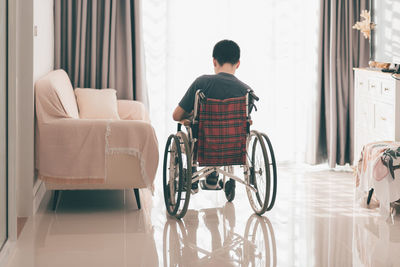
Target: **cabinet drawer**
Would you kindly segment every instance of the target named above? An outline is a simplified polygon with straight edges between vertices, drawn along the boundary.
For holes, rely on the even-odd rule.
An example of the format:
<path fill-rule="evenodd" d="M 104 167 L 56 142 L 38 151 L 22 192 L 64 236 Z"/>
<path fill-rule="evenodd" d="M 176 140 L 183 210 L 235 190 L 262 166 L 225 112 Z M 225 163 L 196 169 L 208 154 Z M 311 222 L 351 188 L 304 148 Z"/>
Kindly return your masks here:
<path fill-rule="evenodd" d="M 394 140 L 395 128 L 394 116 L 395 110 L 393 105 L 391 105 L 383 103 L 376 103 L 375 106 L 375 131 L 376 135 L 379 139 L 388 140 Z"/>
<path fill-rule="evenodd" d="M 362 75 L 358 75 L 356 81 L 356 85 L 355 85 L 357 90 L 357 94 L 362 94 L 366 95 L 368 91 L 367 90 L 368 81 L 367 77 L 366 77 Z"/>
<path fill-rule="evenodd" d="M 382 100 L 386 101 L 386 102 L 394 104 L 395 100 L 395 83 L 392 81 L 388 80 L 384 80 L 382 81 L 381 90 L 381 96 Z"/>
<path fill-rule="evenodd" d="M 367 90 L 369 95 L 375 96 L 379 96 L 381 92 L 381 82 L 379 80 L 370 78 L 369 80 L 368 78 L 368 86 Z"/>

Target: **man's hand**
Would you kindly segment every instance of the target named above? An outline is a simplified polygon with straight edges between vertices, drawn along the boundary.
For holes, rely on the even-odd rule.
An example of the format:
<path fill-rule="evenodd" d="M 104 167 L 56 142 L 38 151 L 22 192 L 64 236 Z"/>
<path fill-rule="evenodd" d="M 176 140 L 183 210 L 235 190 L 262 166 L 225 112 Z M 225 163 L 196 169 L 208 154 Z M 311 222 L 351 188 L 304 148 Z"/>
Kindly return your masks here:
<path fill-rule="evenodd" d="M 191 121 L 187 119 L 184 119 L 178 122 L 185 126 L 190 126 L 191 122 Z"/>

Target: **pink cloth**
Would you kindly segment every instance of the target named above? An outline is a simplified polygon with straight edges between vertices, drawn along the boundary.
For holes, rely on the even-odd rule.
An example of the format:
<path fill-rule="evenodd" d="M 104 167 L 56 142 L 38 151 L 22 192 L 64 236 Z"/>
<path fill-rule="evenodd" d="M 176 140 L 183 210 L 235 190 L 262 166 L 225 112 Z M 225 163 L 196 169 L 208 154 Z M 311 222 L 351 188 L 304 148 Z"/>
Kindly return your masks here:
<path fill-rule="evenodd" d="M 361 155 L 361 157 L 358 163 L 356 175 L 356 181 L 358 185 L 360 180 L 363 176 L 367 176 L 367 180 L 371 179 L 375 179 L 376 181 L 380 181 L 386 177 L 389 173 L 388 169 L 383 163 L 381 159 L 382 156 L 385 151 L 390 148 L 397 148 L 400 144 L 392 141 L 381 141 L 377 142 L 370 143 L 364 146 Z"/>
<path fill-rule="evenodd" d="M 154 130 L 149 121 L 143 105 L 135 101 L 118 101 L 119 112 L 122 120 L 79 119 L 72 116 L 67 112 L 64 103 L 70 108 L 77 104 L 70 102 L 76 100 L 71 98 L 61 101 L 64 95 L 71 95 L 65 92 L 59 93 L 55 86 L 70 80 L 60 70 L 52 72 L 37 82 L 35 86 L 37 122 L 36 139 L 36 167 L 39 173 L 39 177 L 55 177 L 66 182 L 87 183 L 103 183 L 106 178 L 106 154 L 123 153 L 133 155 L 139 158 L 142 176 L 147 186 L 151 187 L 154 179 L 158 163 L 158 144 Z"/>
<path fill-rule="evenodd" d="M 370 143 L 364 146 L 357 167 L 355 174 L 356 176 L 356 198 L 364 203 L 365 203 L 366 194 L 372 187 L 374 190 L 374 194 L 379 203 L 381 215 L 385 218 L 390 215 L 390 203 L 399 200 L 400 196 L 400 178 L 398 166 L 400 165 L 400 158 L 398 154 L 398 150 L 400 146 L 400 142 L 390 141 L 380 141 L 378 142 Z"/>

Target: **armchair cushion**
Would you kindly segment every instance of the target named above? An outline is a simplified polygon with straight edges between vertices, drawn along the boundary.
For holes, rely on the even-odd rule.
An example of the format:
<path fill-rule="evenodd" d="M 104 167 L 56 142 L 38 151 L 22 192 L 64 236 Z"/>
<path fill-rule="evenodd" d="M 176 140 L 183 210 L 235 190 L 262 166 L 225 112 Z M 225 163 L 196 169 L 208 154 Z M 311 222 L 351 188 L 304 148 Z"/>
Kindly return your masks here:
<path fill-rule="evenodd" d="M 112 89 L 102 89 L 100 90 L 96 89 L 80 88 L 75 89 L 75 93 L 77 100 L 80 119 L 119 119 L 117 103 L 116 90 Z"/>
<path fill-rule="evenodd" d="M 123 120 L 142 120 L 148 122 L 150 122 L 149 116 L 147 111 L 145 107 L 141 102 L 130 100 L 119 100 L 117 101 L 118 105 L 118 109 L 119 117 Z"/>

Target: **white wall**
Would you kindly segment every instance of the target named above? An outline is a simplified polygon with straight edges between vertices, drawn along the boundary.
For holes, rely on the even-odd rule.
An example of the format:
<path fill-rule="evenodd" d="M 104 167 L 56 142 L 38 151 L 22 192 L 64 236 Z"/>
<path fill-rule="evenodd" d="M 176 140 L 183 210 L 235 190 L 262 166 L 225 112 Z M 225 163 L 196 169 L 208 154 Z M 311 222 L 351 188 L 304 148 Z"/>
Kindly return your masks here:
<path fill-rule="evenodd" d="M 16 10 L 10 14 L 10 19 L 16 21 L 11 31 L 15 30 L 15 36 L 10 39 L 10 47 L 9 90 L 11 93 L 9 99 L 11 122 L 16 122 L 10 127 L 13 134 L 10 138 L 11 148 L 16 150 L 11 153 L 16 182 L 17 210 L 18 217 L 30 217 L 35 211 L 35 207 L 39 204 L 34 202 L 38 187 L 34 188 L 36 180 L 34 172 L 34 120 L 35 116 L 34 101 L 34 85 L 35 81 L 53 69 L 54 56 L 53 9 L 53 0 L 16 0 L 12 2 Z M 34 26 L 37 25 L 37 36 L 34 36 Z"/>
<path fill-rule="evenodd" d="M 32 189 L 33 185 L 34 167 L 33 163 L 34 155 L 34 123 L 33 72 L 33 1 L 18 0 L 16 12 L 17 21 L 16 38 L 16 94 L 14 99 L 16 108 L 16 163 L 17 193 L 18 216 L 23 217 L 30 216 L 33 212 L 33 197 Z"/>
<path fill-rule="evenodd" d="M 34 0 L 34 24 L 37 28 L 37 34 L 34 38 L 34 72 L 33 77 L 35 82 L 37 80 L 50 71 L 54 69 L 54 16 L 53 18 L 54 10 L 54 0 Z"/>
<path fill-rule="evenodd" d="M 33 81 L 35 82 L 49 72 L 54 69 L 54 0 L 33 0 L 34 22 L 34 50 Z M 33 213 L 36 210 L 43 195 L 43 188 L 41 189 L 42 193 L 38 193 L 41 185 L 37 183 L 39 182 L 35 174 L 33 183 L 34 187 L 33 193 L 35 198 L 34 208 Z"/>

